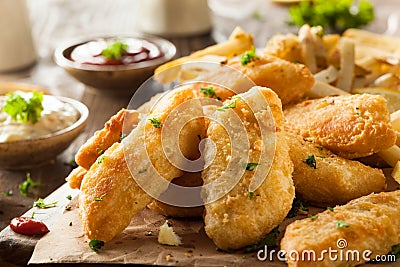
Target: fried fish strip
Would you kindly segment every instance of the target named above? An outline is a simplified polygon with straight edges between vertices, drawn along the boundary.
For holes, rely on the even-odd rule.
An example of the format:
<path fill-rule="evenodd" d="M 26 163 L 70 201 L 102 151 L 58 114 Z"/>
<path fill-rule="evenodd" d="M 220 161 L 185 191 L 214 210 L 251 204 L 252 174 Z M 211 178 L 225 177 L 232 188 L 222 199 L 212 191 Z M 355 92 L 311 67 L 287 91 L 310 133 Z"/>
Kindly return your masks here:
<path fill-rule="evenodd" d="M 133 216 L 152 201 L 152 197 L 148 195 L 149 191 L 154 195 L 161 194 L 166 188 L 171 180 L 182 175 L 182 171 L 172 165 L 166 157 L 163 149 L 174 152 L 170 144 L 161 143 L 161 135 L 164 124 L 168 116 L 172 120 L 171 125 L 179 124 L 180 120 L 186 116 L 190 116 L 189 112 L 195 112 L 197 107 L 193 104 L 182 113 L 172 114 L 174 109 L 194 97 L 192 88 L 185 88 L 172 91 L 155 106 L 146 119 L 141 120 L 136 128 L 120 143 L 116 143 L 106 150 L 89 169 L 82 182 L 79 201 L 80 213 L 85 235 L 89 238 L 108 241 L 124 230 Z M 203 120 L 193 120 L 182 129 L 179 140 L 180 147 L 192 147 L 199 143 L 198 133 L 205 130 Z M 151 189 L 147 188 L 146 193 L 142 188 L 143 184 L 137 184 L 144 181 L 150 183 Z M 159 127 L 153 123 L 150 119 L 157 119 L 160 123 Z M 161 179 L 154 182 L 153 177 L 159 173 Z M 195 150 L 191 148 L 181 149 L 189 153 Z M 189 158 L 193 155 L 184 154 Z"/>
<path fill-rule="evenodd" d="M 134 111 L 128 111 L 125 109 L 121 109 L 118 113 L 111 117 L 105 124 L 103 129 L 98 131 L 80 148 L 75 157 L 75 160 L 78 165 L 88 170 L 90 167 L 102 153 L 104 153 L 110 146 L 116 142 L 120 142 L 123 129 L 124 122 L 127 116 L 129 118 L 133 128 L 138 124 L 138 113 Z"/>
<path fill-rule="evenodd" d="M 288 266 L 316 266 L 320 267 L 347 266 L 353 266 L 361 264 L 365 262 L 364 256 L 374 259 L 378 255 L 384 255 L 390 251 L 393 245 L 400 243 L 400 190 L 392 192 L 385 192 L 377 194 L 372 194 L 354 200 L 343 206 L 336 206 L 333 211 L 327 210 L 318 214 L 312 219 L 309 218 L 295 221 L 286 228 L 286 232 L 281 242 L 281 249 L 287 252 L 296 251 L 300 256 L 306 253 L 314 252 L 307 255 L 302 259 L 295 261 L 296 255 L 287 253 Z M 345 255 L 343 260 L 337 259 L 335 260 L 326 253 L 330 249 L 338 250 L 338 246 L 341 246 L 339 251 Z M 313 253 L 319 260 L 313 260 Z M 369 251 L 372 253 L 366 255 L 365 251 Z M 354 256 L 358 254 L 359 260 Z M 323 261 L 319 258 L 323 256 Z"/>
<path fill-rule="evenodd" d="M 290 148 L 289 153 L 294 165 L 293 179 L 296 191 L 296 196 L 313 204 L 322 207 L 333 206 L 346 203 L 351 200 L 375 192 L 381 192 L 386 188 L 385 177 L 382 170 L 373 168 L 366 166 L 359 162 L 342 158 L 334 154 L 330 151 L 312 142 L 305 141 L 298 135 L 287 133 L 287 142 Z"/>
<path fill-rule="evenodd" d="M 234 61 L 228 62 L 228 65 L 237 69 L 251 80 L 257 85 L 271 88 L 279 97 L 284 105 L 291 103 L 298 102 L 303 97 L 306 92 L 310 90 L 314 83 L 314 79 L 312 74 L 307 67 L 301 64 L 295 64 L 271 55 L 264 55 L 257 58 L 251 62 L 243 66 L 240 61 Z"/>
<path fill-rule="evenodd" d="M 240 248 L 257 242 L 275 227 L 284 219 L 291 207 L 294 196 L 294 188 L 291 176 L 293 170 L 293 166 L 289 156 L 289 150 L 281 130 L 282 119 L 281 102 L 275 93 L 270 89 L 259 87 L 255 87 L 248 92 L 240 95 L 235 100 L 235 106 L 230 102 L 225 102 L 226 105 L 230 105 L 233 112 L 227 111 L 215 111 L 216 120 L 220 122 L 225 120 L 230 123 L 236 113 L 245 127 L 245 137 L 237 131 L 233 131 L 242 144 L 248 137 L 250 146 L 249 157 L 249 162 L 259 163 L 253 171 L 247 170 L 237 162 L 232 165 L 232 169 L 227 168 L 231 159 L 235 160 L 235 155 L 231 153 L 235 144 L 231 145 L 230 136 L 223 126 L 212 120 L 207 132 L 209 138 L 214 142 L 216 154 L 213 158 L 213 146 L 207 143 L 205 149 L 205 162 L 212 164 L 204 170 L 202 175 L 205 185 L 213 183 L 211 187 L 203 187 L 203 198 L 208 200 L 215 197 L 224 185 L 231 182 L 233 178 L 243 172 L 243 175 L 231 191 L 213 202 L 206 204 L 205 229 L 207 234 L 219 248 L 224 250 Z M 256 118 L 266 122 L 271 118 L 265 108 L 268 103 L 275 121 L 275 126 L 271 131 L 276 131 L 276 150 L 273 156 L 271 169 L 261 178 L 265 178 L 257 189 L 253 192 L 249 191 L 249 187 L 257 172 L 268 163 L 259 161 L 261 153 L 265 148 L 262 142 L 268 142 L 261 138 L 260 128 L 257 123 Z M 252 112 L 246 102 L 255 104 L 256 108 Z M 247 152 L 240 149 L 239 158 L 243 158 Z"/>
<path fill-rule="evenodd" d="M 340 156 L 349 159 L 367 156 L 388 148 L 394 145 L 396 141 L 396 135 L 390 122 L 390 118 L 385 99 L 381 96 L 362 94 L 360 95 L 347 95 L 326 97 L 322 99 L 308 100 L 285 109 L 284 114 L 287 121 L 287 129 L 291 132 L 298 134 L 306 140 L 314 142 L 323 146 Z"/>

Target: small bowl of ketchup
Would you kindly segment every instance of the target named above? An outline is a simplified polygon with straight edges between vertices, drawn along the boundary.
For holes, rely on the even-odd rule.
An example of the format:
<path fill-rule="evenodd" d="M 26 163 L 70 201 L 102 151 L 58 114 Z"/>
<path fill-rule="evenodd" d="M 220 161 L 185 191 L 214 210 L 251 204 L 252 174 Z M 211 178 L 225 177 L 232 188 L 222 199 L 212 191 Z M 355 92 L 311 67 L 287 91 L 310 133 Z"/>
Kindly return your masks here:
<path fill-rule="evenodd" d="M 133 36 L 113 36 L 86 38 L 70 41 L 58 47 L 55 51 L 54 56 L 55 62 L 65 70 L 73 77 L 86 85 L 108 94 L 127 95 L 134 93 L 137 88 L 147 79 L 152 76 L 155 69 L 159 66 L 170 60 L 175 56 L 176 50 L 175 46 L 170 42 L 162 38 L 146 35 L 137 35 Z"/>

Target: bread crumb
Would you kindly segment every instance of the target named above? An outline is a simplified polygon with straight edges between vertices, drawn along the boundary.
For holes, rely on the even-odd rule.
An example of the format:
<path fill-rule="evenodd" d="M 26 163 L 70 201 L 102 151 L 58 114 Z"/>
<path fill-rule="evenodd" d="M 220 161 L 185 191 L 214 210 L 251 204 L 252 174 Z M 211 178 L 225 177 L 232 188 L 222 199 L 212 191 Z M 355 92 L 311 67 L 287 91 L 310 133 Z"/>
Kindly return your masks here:
<path fill-rule="evenodd" d="M 173 227 L 169 226 L 168 221 L 167 220 L 160 228 L 159 234 L 158 237 L 158 242 L 161 244 L 169 245 L 174 246 L 178 246 L 182 244 L 181 239 L 178 235 L 174 232 Z"/>
<path fill-rule="evenodd" d="M 173 258 L 172 260 L 173 256 L 174 255 L 168 254 L 165 256 L 166 261 L 169 262 L 173 261 Z"/>
<path fill-rule="evenodd" d="M 188 257 L 192 257 L 194 255 L 192 253 L 186 252 L 185 252 L 184 256 Z"/>

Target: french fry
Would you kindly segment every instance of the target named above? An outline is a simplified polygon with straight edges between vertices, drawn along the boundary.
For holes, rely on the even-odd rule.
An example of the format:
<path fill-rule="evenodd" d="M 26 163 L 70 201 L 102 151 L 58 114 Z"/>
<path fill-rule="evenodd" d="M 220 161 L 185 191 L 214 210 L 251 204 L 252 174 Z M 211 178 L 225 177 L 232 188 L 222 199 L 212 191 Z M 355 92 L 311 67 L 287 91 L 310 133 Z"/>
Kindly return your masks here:
<path fill-rule="evenodd" d="M 353 80 L 354 71 L 355 67 L 355 61 L 354 42 L 349 39 L 345 38 L 342 38 L 340 42 L 341 54 L 340 66 L 340 70 L 338 76 L 338 80 L 336 86 L 339 88 L 344 90 L 348 92 L 351 92 Z"/>
<path fill-rule="evenodd" d="M 315 81 L 314 85 L 313 86 L 305 95 L 311 98 L 321 98 L 326 96 L 335 95 L 344 95 L 349 94 L 349 93 L 336 87 L 332 86 L 329 84 L 319 81 Z"/>
<path fill-rule="evenodd" d="M 251 34 L 246 33 L 239 27 L 237 27 L 226 42 L 210 46 L 202 50 L 197 51 L 188 56 L 182 57 L 175 60 L 162 65 L 155 70 L 155 79 L 162 83 L 166 83 L 171 82 L 177 78 L 179 74 L 180 69 L 179 65 L 189 62 L 198 61 L 210 61 L 202 57 L 210 55 L 222 56 L 228 58 L 230 58 L 243 53 L 249 50 L 253 47 L 253 38 Z"/>

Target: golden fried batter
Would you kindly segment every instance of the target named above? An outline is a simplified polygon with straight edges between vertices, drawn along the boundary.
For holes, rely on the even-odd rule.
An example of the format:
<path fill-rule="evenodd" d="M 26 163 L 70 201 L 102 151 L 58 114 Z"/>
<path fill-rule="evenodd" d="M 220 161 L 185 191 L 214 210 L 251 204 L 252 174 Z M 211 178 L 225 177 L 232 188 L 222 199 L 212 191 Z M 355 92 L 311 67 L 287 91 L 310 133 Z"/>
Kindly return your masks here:
<path fill-rule="evenodd" d="M 87 172 L 88 171 L 84 168 L 80 166 L 78 166 L 78 167 L 71 171 L 71 172 L 66 179 L 71 189 L 80 189 L 82 181 Z"/>
<path fill-rule="evenodd" d="M 305 139 L 319 144 L 340 156 L 348 159 L 367 156 L 395 145 L 396 135 L 391 125 L 389 113 L 387 108 L 386 101 L 382 96 L 363 94 L 360 95 L 350 95 L 326 97 L 322 99 L 308 100 L 296 105 L 287 108 L 284 113 L 289 131 L 299 134 Z"/>
<path fill-rule="evenodd" d="M 81 192 L 79 200 L 80 212 L 85 235 L 90 239 L 94 238 L 105 241 L 109 241 L 116 235 L 122 232 L 135 214 L 151 202 L 152 198 L 148 194 L 150 190 L 154 197 L 161 194 L 167 187 L 171 180 L 182 175 L 182 171 L 170 163 L 164 151 L 176 154 L 173 146 L 175 141 L 161 143 L 163 126 L 169 118 L 172 128 L 187 118 L 191 118 L 197 111 L 196 103 L 190 103 L 189 107 L 183 106 L 184 110 L 173 110 L 194 97 L 192 88 L 182 88 L 169 92 L 151 112 L 146 119 L 141 120 L 136 128 L 120 143 L 116 143 L 99 156 L 96 161 L 90 168 L 84 177 L 81 187 Z M 205 130 L 204 119 L 190 120 L 180 132 L 179 139 L 179 145 L 182 149 L 182 153 L 188 158 L 195 158 L 198 152 L 199 139 L 197 135 Z M 144 192 L 138 183 L 147 183 L 152 187 Z M 161 181 L 154 182 L 154 177 L 159 173 Z M 131 177 L 131 172 L 135 175 L 135 179 Z M 168 139 L 168 128 L 165 134 Z M 128 169 L 127 161 L 131 165 Z"/>
<path fill-rule="evenodd" d="M 371 259 L 379 255 L 384 255 L 391 251 L 392 246 L 400 243 L 400 190 L 392 192 L 385 192 L 377 194 L 372 194 L 354 200 L 343 206 L 336 206 L 333 211 L 327 210 L 318 214 L 311 219 L 298 220 L 289 225 L 281 242 L 281 249 L 288 252 L 297 251 L 300 256 L 306 252 L 314 251 L 317 259 L 324 255 L 323 261 L 319 260 L 314 260 L 312 255 L 309 259 L 306 253 L 303 261 L 294 261 L 296 256 L 295 253 L 287 253 L 288 265 L 293 267 L 308 266 L 328 267 L 339 266 L 354 266 L 364 263 L 363 254 L 367 249 L 372 253 L 365 255 Z M 339 251 L 332 256 L 339 256 L 343 251 L 343 260 L 330 258 L 328 253 L 322 254 L 324 250 L 328 251 L 329 249 Z M 358 251 L 359 257 L 359 262 L 357 259 L 350 251 Z"/>
<path fill-rule="evenodd" d="M 80 148 L 75 157 L 76 163 L 86 169 L 89 169 L 91 165 L 95 162 L 99 155 L 105 152 L 110 146 L 116 142 L 120 142 L 125 118 L 128 111 L 125 109 L 121 109 L 117 114 L 111 117 L 109 121 L 106 122 L 103 129 L 98 131 Z M 132 127 L 136 126 L 138 122 L 138 113 L 134 111 L 129 111 L 129 117 L 131 121 Z"/>
<path fill-rule="evenodd" d="M 263 55 L 244 66 L 238 61 L 232 61 L 227 64 L 238 70 L 252 80 L 256 85 L 268 87 L 275 91 L 281 100 L 283 105 L 291 103 L 298 102 L 303 97 L 306 92 L 310 90 L 314 83 L 314 79 L 312 74 L 307 67 L 301 64 L 295 64 L 271 55 Z"/>
<path fill-rule="evenodd" d="M 296 191 L 296 196 L 313 204 L 321 207 L 334 206 L 340 204 L 344 204 L 353 199 L 375 192 L 381 192 L 386 188 L 385 177 L 382 170 L 373 168 L 366 166 L 359 162 L 346 159 L 339 157 L 328 150 L 316 144 L 304 140 L 298 135 L 287 133 L 287 142 L 290 149 L 289 153 L 294 165 L 293 179 Z"/>
<path fill-rule="evenodd" d="M 212 164 L 204 170 L 202 175 L 205 185 L 213 183 L 211 187 L 203 189 L 203 199 L 209 200 L 214 198 L 225 184 L 229 184 L 234 177 L 239 176 L 239 181 L 230 192 L 213 202 L 206 204 L 205 227 L 206 233 L 221 250 L 234 249 L 255 243 L 280 223 L 284 219 L 291 207 L 294 196 L 294 188 L 291 176 L 293 170 L 293 166 L 288 153 L 289 148 L 281 131 L 282 117 L 281 102 L 275 93 L 270 89 L 259 87 L 255 87 L 248 92 L 242 94 L 230 101 L 226 101 L 225 105 L 231 106 L 233 112 L 216 110 L 215 115 L 216 121 L 211 121 L 207 133 L 209 138 L 214 142 L 216 154 L 214 159 L 212 153 L 214 147 L 207 142 L 205 150 L 205 162 Z M 276 131 L 276 148 L 275 153 L 272 157 L 272 166 L 259 187 L 254 192 L 249 189 L 251 182 L 268 162 L 260 161 L 261 150 L 265 149 L 263 142 L 269 141 L 261 139 L 260 130 L 255 118 L 266 122 L 271 118 L 266 110 L 266 102 L 270 107 L 276 125 L 268 130 L 272 132 Z M 247 152 L 240 149 L 237 156 L 233 153 L 235 144 L 229 139 L 235 135 L 241 143 L 236 145 L 242 146 L 245 140 L 249 138 L 250 147 L 248 160 L 252 163 L 260 163 L 252 170 L 245 170 L 246 165 L 241 165 L 235 158 L 245 159 Z M 219 122 L 232 122 L 234 118 L 236 113 L 245 127 L 245 136 L 235 129 L 229 134 Z M 249 106 L 244 101 L 253 104 L 253 111 L 249 111 Z M 229 168 L 230 161 L 234 161 L 233 165 Z"/>

